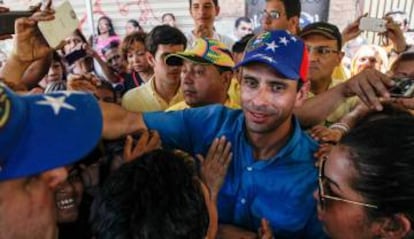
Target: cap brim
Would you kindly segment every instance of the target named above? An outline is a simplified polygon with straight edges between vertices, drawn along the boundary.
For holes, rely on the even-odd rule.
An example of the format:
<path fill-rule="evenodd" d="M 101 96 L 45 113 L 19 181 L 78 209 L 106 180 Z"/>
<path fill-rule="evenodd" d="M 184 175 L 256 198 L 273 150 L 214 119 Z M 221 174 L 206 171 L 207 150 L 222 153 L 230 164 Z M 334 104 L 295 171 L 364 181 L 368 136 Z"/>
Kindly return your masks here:
<path fill-rule="evenodd" d="M 95 97 L 89 94 L 77 92 L 72 93 L 64 92 L 52 94 L 46 95 L 24 96 L 25 97 L 12 96 L 14 101 L 18 101 L 19 107 L 24 107 L 26 118 L 19 122 L 20 128 L 13 140 L 6 141 L 12 153 L 8 155 L 6 161 L 7 165 L 3 165 L 3 169 L 0 173 L 0 180 L 25 177 L 38 174 L 51 169 L 72 164 L 88 154 L 96 145 L 101 136 L 103 122 L 100 108 Z M 47 101 L 46 96 L 59 98 L 64 100 L 66 107 L 61 107 L 58 113 L 54 110 L 52 106 L 42 103 Z"/>
<path fill-rule="evenodd" d="M 288 79 L 295 80 L 300 80 L 300 77 L 292 68 L 285 64 L 282 64 L 282 62 L 275 61 L 271 62 L 267 60 L 260 57 L 254 56 L 250 57 L 246 57 L 241 61 L 234 67 L 235 69 L 239 67 L 245 66 L 252 63 L 262 63 L 267 65 L 274 69 L 277 73 L 281 74 L 284 77 Z"/>
<path fill-rule="evenodd" d="M 213 64 L 213 63 L 199 56 L 191 54 L 179 53 L 173 53 L 175 54 L 171 54 L 166 57 L 165 62 L 168 65 L 172 66 L 181 65 L 183 64 L 183 60 L 187 60 L 198 64 Z"/>

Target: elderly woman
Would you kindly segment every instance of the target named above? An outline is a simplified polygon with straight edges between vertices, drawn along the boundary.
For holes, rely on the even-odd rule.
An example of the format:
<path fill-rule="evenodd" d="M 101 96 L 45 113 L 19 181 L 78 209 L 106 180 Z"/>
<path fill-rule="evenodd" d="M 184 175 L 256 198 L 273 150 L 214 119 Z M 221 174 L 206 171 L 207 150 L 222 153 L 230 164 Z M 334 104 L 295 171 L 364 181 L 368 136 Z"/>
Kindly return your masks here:
<path fill-rule="evenodd" d="M 410 116 L 394 117 L 368 122 L 354 129 L 339 142 L 321 163 L 319 177 L 319 189 L 315 193 L 315 198 L 319 201 L 318 215 L 324 226 L 325 231 L 332 238 L 395 238 L 413 238 L 414 198 L 414 118 Z"/>
<path fill-rule="evenodd" d="M 368 68 L 375 69 L 384 73 L 388 70 L 388 66 L 389 62 L 386 51 L 382 48 L 376 45 L 363 45 L 358 49 L 353 58 L 351 64 L 351 74 L 352 76 L 357 74 L 363 70 Z"/>

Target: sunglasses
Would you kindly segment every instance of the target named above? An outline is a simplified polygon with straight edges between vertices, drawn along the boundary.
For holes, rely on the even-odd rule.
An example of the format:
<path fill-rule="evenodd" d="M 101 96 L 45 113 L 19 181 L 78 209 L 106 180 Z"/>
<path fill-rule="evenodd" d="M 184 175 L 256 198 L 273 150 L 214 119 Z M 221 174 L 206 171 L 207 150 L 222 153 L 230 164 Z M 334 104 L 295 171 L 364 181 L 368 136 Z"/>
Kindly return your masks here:
<path fill-rule="evenodd" d="M 338 50 L 333 49 L 328 47 L 322 46 L 314 46 L 316 47 L 309 46 L 307 45 L 306 47 L 309 53 L 316 53 L 318 55 L 326 55 L 332 53 L 338 53 Z"/>
<path fill-rule="evenodd" d="M 319 198 L 319 202 L 321 209 L 325 209 L 326 207 L 326 200 L 330 200 L 339 201 L 351 204 L 370 208 L 377 209 L 378 209 L 378 206 L 371 204 L 356 201 L 342 198 L 329 195 L 327 195 L 325 190 L 327 185 L 327 181 L 325 176 L 324 175 L 324 168 L 326 160 L 325 156 L 324 158 L 321 159 L 321 162 L 319 167 L 318 184 Z"/>

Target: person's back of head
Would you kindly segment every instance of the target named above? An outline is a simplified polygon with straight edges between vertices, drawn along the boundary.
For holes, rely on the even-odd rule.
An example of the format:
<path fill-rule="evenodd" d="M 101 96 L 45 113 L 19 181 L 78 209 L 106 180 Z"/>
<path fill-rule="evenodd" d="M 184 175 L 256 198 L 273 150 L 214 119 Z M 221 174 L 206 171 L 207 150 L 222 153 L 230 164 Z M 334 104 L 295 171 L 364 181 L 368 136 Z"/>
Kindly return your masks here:
<path fill-rule="evenodd" d="M 178 238 L 201 239 L 206 236 L 209 222 L 208 213 L 200 183 L 196 178 L 194 169 L 180 157 L 170 151 L 158 150 L 146 154 L 139 158 L 124 165 L 110 177 L 95 200 L 92 210 L 92 225 L 97 237 L 102 239 L 117 238 L 136 238 L 145 239 Z"/>
<path fill-rule="evenodd" d="M 156 51 L 157 53 L 158 45 L 162 44 L 165 45 L 183 45 L 185 49 L 187 44 L 187 40 L 184 34 L 178 29 L 174 27 L 172 27 L 168 25 L 161 25 L 153 28 L 149 34 L 147 36 L 145 40 L 145 46 L 148 51 L 153 55 L 155 55 Z"/>

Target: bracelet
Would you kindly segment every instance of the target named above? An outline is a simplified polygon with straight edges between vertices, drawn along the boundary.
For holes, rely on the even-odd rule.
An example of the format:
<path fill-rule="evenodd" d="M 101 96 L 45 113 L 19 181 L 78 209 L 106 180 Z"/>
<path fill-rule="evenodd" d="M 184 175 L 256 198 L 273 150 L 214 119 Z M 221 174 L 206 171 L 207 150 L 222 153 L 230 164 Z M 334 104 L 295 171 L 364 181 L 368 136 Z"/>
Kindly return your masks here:
<path fill-rule="evenodd" d="M 344 133 L 346 133 L 350 131 L 350 126 L 348 124 L 339 122 L 340 123 L 335 123 L 330 126 L 329 128 L 332 129 L 338 129 L 342 131 Z"/>
<path fill-rule="evenodd" d="M 411 46 L 412 45 L 407 44 L 406 45 L 405 49 L 404 49 L 401 51 L 397 51 L 397 50 L 393 48 L 392 51 L 396 53 L 396 54 L 400 54 L 405 52 L 408 51 Z"/>

